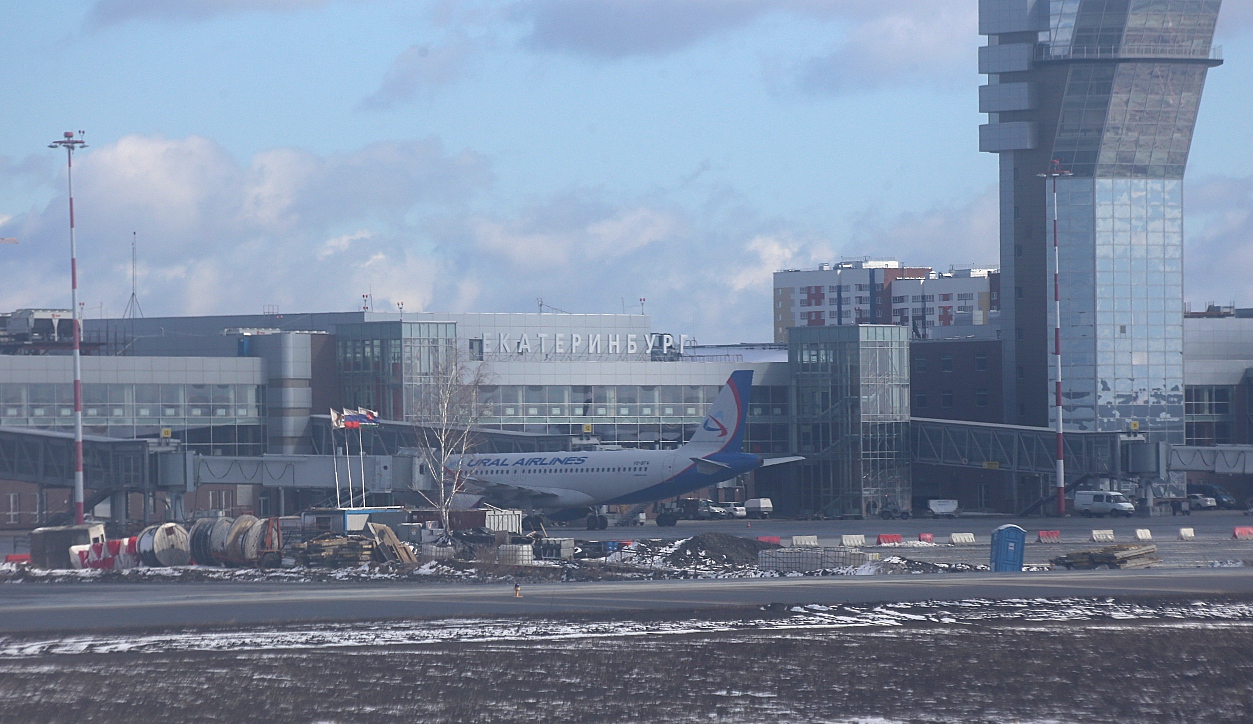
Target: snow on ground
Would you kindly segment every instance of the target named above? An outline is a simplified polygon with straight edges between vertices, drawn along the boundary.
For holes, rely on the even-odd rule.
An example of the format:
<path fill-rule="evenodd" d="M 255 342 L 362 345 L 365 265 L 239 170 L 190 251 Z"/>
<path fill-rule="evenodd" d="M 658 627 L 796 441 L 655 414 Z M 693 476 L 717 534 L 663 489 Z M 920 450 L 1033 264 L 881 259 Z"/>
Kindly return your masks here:
<path fill-rule="evenodd" d="M 474 643 L 548 641 L 720 633 L 782 632 L 791 630 L 876 629 L 887 631 L 904 627 L 968 627 L 972 625 L 1035 625 L 1094 622 L 1106 625 L 1114 622 L 1182 626 L 1233 626 L 1253 629 L 1253 603 L 1201 601 L 1178 603 L 1139 603 L 1111 599 L 1063 599 L 958 600 L 870 605 L 821 605 L 763 608 L 760 616 L 734 620 L 688 619 L 649 621 L 524 620 L 504 618 L 340 623 L 220 630 L 192 629 L 143 634 L 90 633 L 61 636 L 0 636 L 0 661 L 51 655 L 292 650 L 404 646 L 459 642 Z"/>

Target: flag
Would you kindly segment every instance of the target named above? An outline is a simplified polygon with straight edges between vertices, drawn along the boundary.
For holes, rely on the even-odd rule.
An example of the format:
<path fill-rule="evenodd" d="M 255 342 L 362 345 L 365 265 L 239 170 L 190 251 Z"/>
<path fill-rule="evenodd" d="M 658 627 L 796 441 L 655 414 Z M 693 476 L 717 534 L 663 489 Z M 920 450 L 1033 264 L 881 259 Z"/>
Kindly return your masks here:
<path fill-rule="evenodd" d="M 332 409 L 330 411 L 331 420 L 333 429 L 339 429 L 345 427 L 344 415 Z"/>

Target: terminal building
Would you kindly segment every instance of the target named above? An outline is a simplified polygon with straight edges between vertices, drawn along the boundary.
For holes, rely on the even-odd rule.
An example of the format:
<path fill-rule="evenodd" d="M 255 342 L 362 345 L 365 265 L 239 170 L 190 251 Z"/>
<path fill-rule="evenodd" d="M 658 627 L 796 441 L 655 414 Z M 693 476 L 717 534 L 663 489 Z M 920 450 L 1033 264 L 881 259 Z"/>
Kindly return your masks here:
<path fill-rule="evenodd" d="M 454 353 L 484 370 L 477 391 L 477 426 L 518 449 L 548 450 L 593 445 L 673 449 L 689 439 L 732 370 L 754 370 L 745 449 L 766 456 L 805 455 L 805 462 L 764 470 L 723 495 L 768 495 L 782 512 L 872 516 L 885 505 L 906 507 L 910 500 L 908 449 L 908 329 L 891 324 L 797 329 L 786 344 L 697 347 L 687 335 L 652 330 L 648 316 L 608 314 L 377 313 L 360 312 L 84 320 L 84 421 L 86 434 L 105 439 L 163 440 L 206 461 L 206 471 L 260 456 L 314 456 L 331 454 L 329 410 L 360 407 L 376 410 L 385 422 L 364 450 L 368 455 L 395 456 L 403 453 L 416 399 L 430 379 L 434 357 Z M 10 339 L 9 354 L 0 355 L 0 430 L 31 429 L 67 433 L 74 426 L 70 360 L 63 350 Z M 37 511 L 29 490 L 14 490 L 10 506 L 19 518 Z M 186 502 L 188 508 L 223 507 L 225 488 L 214 498 Z M 234 499 L 261 500 L 267 490 L 236 491 Z M 371 501 L 392 500 L 380 492 Z"/>

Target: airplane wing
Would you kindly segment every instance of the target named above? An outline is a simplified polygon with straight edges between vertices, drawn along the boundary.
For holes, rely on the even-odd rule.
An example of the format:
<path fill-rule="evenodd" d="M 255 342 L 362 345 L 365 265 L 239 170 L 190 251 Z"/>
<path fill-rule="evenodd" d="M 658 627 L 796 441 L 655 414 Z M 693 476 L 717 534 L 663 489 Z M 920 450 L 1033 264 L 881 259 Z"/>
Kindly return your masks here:
<path fill-rule="evenodd" d="M 806 459 L 802 456 L 792 456 L 788 457 L 768 458 L 762 458 L 761 467 L 764 467 L 783 464 L 800 461 Z"/>
<path fill-rule="evenodd" d="M 499 504 L 506 507 L 520 507 L 526 509 L 540 509 L 553 507 L 559 498 L 556 494 L 507 484 L 492 480 L 485 480 L 475 477 L 471 477 L 466 480 L 467 487 L 474 488 L 475 492 L 485 497 L 494 504 Z"/>

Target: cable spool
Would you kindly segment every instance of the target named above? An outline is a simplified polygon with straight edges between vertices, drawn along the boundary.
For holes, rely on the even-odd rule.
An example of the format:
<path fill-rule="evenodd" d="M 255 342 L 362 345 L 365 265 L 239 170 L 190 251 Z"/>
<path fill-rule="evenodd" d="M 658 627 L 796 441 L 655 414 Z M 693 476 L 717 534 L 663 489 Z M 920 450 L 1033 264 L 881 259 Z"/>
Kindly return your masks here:
<path fill-rule="evenodd" d="M 189 535 L 191 558 L 193 563 L 199 565 L 213 565 L 214 561 L 210 552 L 209 539 L 212 528 L 218 519 L 212 518 L 200 518 L 192 525 Z"/>
<path fill-rule="evenodd" d="M 155 555 L 154 546 L 155 534 L 160 525 L 152 525 L 142 530 L 138 537 L 137 544 L 137 549 L 140 560 L 145 566 L 152 567 L 159 567 L 161 564 Z"/>
<path fill-rule="evenodd" d="M 242 549 L 243 537 L 258 520 L 255 516 L 245 514 L 236 518 L 227 535 L 225 552 L 227 562 L 238 565 L 246 563 Z"/>
<path fill-rule="evenodd" d="M 188 532 L 180 524 L 171 522 L 158 526 L 153 536 L 153 555 L 162 567 L 186 566 L 191 561 Z"/>
<path fill-rule="evenodd" d="M 260 551 L 264 546 L 266 533 L 269 526 L 268 521 L 259 519 L 247 531 L 242 537 L 241 550 L 243 562 L 254 566 L 259 560 Z"/>
<path fill-rule="evenodd" d="M 211 528 L 209 536 L 209 552 L 210 560 L 219 565 L 223 565 L 227 563 L 226 551 L 227 539 L 234 522 L 234 518 L 224 517 L 216 520 Z"/>

